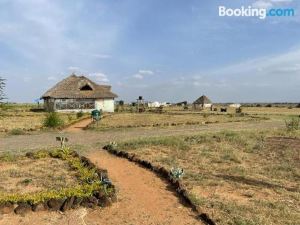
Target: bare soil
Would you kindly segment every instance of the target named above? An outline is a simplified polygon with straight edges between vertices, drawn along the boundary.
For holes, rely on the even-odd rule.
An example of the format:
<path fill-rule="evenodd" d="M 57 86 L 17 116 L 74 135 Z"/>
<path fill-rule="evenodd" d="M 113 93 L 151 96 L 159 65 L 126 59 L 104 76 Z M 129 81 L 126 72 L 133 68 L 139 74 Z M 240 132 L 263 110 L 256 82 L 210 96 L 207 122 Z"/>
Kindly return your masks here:
<path fill-rule="evenodd" d="M 91 122 L 91 118 L 87 118 L 87 119 L 82 120 L 72 125 L 71 125 L 65 129 L 64 130 L 64 131 L 69 132 L 77 132 L 82 130 L 88 126 L 92 121 Z"/>
<path fill-rule="evenodd" d="M 172 224 L 181 225 L 203 224 L 195 218 L 197 217 L 192 210 L 182 204 L 174 191 L 169 188 L 168 183 L 161 179 L 151 172 L 132 163 L 126 160 L 115 157 L 101 150 L 90 153 L 89 158 L 95 163 L 103 168 L 107 168 L 111 179 L 118 189 L 118 202 L 114 203 L 111 207 L 105 208 L 90 209 L 80 208 L 76 210 L 67 211 L 66 213 L 52 212 L 40 212 L 30 213 L 23 217 L 12 214 L 0 215 L 0 225 L 18 225 L 41 225 L 45 224 L 50 225 L 63 225 L 67 224 L 74 225 L 94 225 L 98 224 L 113 225 L 117 224 L 144 225 L 168 225 Z"/>

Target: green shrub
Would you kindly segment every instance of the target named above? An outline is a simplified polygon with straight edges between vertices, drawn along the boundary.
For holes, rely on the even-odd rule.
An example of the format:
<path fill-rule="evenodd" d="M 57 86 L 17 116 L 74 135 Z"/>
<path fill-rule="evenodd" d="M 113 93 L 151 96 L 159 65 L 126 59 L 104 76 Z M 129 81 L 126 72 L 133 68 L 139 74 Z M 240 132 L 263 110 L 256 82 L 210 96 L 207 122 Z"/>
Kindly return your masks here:
<path fill-rule="evenodd" d="M 68 121 L 69 122 L 71 122 L 73 119 L 72 115 L 67 115 Z"/>
<path fill-rule="evenodd" d="M 286 127 L 288 131 L 299 130 L 300 121 L 299 118 L 293 117 L 291 119 L 287 120 L 285 120 Z"/>
<path fill-rule="evenodd" d="M 25 131 L 19 128 L 15 128 L 17 129 L 12 129 L 9 133 L 9 134 L 14 135 L 24 135 L 25 133 Z"/>
<path fill-rule="evenodd" d="M 76 118 L 81 118 L 84 114 L 81 110 L 80 112 L 77 112 L 76 116 L 78 117 Z"/>
<path fill-rule="evenodd" d="M 50 112 L 50 114 L 49 112 L 44 120 L 43 125 L 46 127 L 52 128 L 56 128 L 64 125 L 64 122 L 56 112 Z"/>

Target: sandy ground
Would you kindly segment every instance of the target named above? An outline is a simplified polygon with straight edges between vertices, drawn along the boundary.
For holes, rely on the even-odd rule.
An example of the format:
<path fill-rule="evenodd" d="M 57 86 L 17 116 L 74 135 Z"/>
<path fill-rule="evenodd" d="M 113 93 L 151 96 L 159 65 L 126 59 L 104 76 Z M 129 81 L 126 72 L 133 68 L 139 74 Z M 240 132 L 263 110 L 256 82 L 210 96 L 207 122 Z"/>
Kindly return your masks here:
<path fill-rule="evenodd" d="M 113 156 L 102 150 L 98 150 L 89 154 L 89 158 L 95 163 L 103 168 L 107 168 L 111 179 L 117 187 L 118 193 L 118 201 L 111 206 L 103 209 L 99 208 L 94 210 L 82 208 L 76 210 L 72 210 L 65 213 L 57 212 L 39 212 L 26 214 L 24 217 L 13 214 L 0 215 L 0 225 L 63 225 L 67 224 L 72 225 L 116 225 L 120 224 L 137 225 L 181 225 L 203 224 L 197 220 L 195 215 L 190 208 L 186 207 L 182 204 L 174 191 L 169 189 L 168 184 L 153 173 L 135 164 L 123 159 Z"/>
<path fill-rule="evenodd" d="M 65 129 L 64 128 L 64 132 L 76 132 L 80 131 L 84 128 L 88 126 L 92 121 L 91 118 L 87 118 L 87 119 L 82 120 L 77 123 L 74 124 L 70 126 Z"/>
<path fill-rule="evenodd" d="M 122 141 L 139 138 L 146 137 L 164 136 L 197 134 L 203 132 L 215 132 L 229 129 L 235 131 L 242 130 L 265 129 L 265 130 L 285 127 L 284 122 L 280 121 L 260 121 L 258 122 L 245 122 L 223 123 L 203 125 L 196 125 L 180 126 L 157 128 L 139 128 L 119 129 L 104 131 L 82 131 L 81 128 L 76 129 L 76 131 L 48 132 L 37 133 L 29 135 L 9 136 L 0 136 L 0 153 L 6 151 L 21 152 L 25 152 L 30 150 L 50 148 L 53 147 L 57 147 L 61 144 L 56 141 L 55 137 L 63 135 L 69 138 L 69 145 L 76 146 L 75 150 L 87 151 L 100 148 L 111 141 Z M 78 124 L 74 127 L 79 127 Z"/>

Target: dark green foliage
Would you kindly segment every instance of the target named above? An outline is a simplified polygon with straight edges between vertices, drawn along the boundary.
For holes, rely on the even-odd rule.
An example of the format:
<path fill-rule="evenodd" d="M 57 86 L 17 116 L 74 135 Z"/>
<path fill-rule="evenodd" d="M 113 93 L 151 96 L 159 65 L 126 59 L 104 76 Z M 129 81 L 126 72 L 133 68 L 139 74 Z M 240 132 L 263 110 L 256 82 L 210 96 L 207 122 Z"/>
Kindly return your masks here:
<path fill-rule="evenodd" d="M 49 112 L 44 120 L 43 126 L 44 125 L 46 127 L 51 128 L 55 128 L 60 127 L 64 125 L 64 122 L 56 112 L 51 112 L 50 113 Z"/>
<path fill-rule="evenodd" d="M 77 118 L 80 118 L 85 114 L 81 111 L 79 111 L 76 115 Z"/>

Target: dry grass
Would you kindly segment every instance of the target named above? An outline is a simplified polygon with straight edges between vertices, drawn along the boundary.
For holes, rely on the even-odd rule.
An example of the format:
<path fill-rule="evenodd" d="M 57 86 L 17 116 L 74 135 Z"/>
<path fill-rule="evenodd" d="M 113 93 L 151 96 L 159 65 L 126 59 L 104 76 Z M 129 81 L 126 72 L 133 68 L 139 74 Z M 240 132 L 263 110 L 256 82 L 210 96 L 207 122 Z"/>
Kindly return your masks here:
<path fill-rule="evenodd" d="M 0 132 L 12 132 L 12 134 L 17 133 L 21 133 L 21 131 L 32 131 L 39 130 L 43 128 L 43 121 L 48 113 L 42 111 L 34 112 L 31 111 L 32 105 L 19 105 L 12 105 L 5 108 L 0 108 Z M 66 125 L 73 122 L 77 120 L 76 113 L 61 113 L 59 115 Z M 14 132 L 18 130 L 20 132 Z"/>
<path fill-rule="evenodd" d="M 224 132 L 220 133 L 200 135 L 185 137 L 174 137 L 145 139 L 119 144 L 119 148 L 138 154 L 141 158 L 146 159 L 156 164 L 165 166 L 166 168 L 179 167 L 184 169 L 185 173 L 183 180 L 188 187 L 191 195 L 196 203 L 219 224 L 297 224 L 300 220 L 300 189 L 299 185 L 300 171 L 299 157 L 300 141 L 293 145 L 289 142 L 278 145 L 267 139 L 268 136 L 287 135 L 282 133 L 248 132 L 237 133 L 233 132 Z M 300 138 L 300 132 L 292 134 Z"/>
<path fill-rule="evenodd" d="M 221 115 L 215 114 L 201 113 L 203 114 L 195 113 L 185 113 L 169 114 L 165 113 L 161 114 L 155 113 L 117 113 L 109 115 L 103 118 L 99 123 L 98 128 L 120 128 L 133 127 L 164 126 L 187 125 L 199 124 L 216 123 L 246 121 L 251 121 L 260 119 L 247 116 L 243 116 L 231 114 L 227 114 Z"/>
<path fill-rule="evenodd" d="M 71 187 L 79 183 L 76 177 L 76 171 L 70 169 L 70 167 L 67 162 L 59 159 L 51 158 L 34 159 L 24 158 L 15 160 L 10 160 L 5 162 L 1 162 L 0 167 L 0 192 L 9 193 L 16 193 L 23 194 L 43 191 L 44 190 L 58 190 L 62 188 Z"/>

